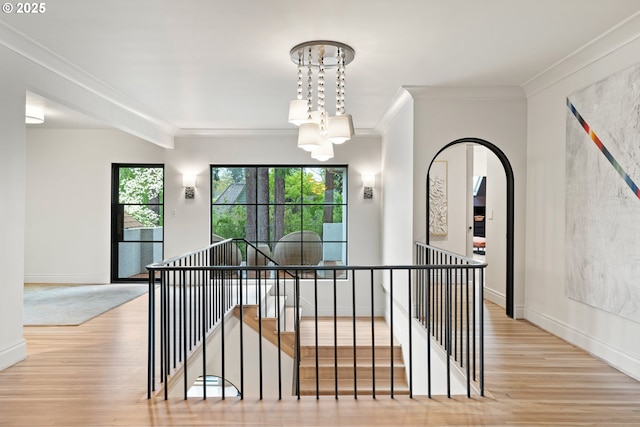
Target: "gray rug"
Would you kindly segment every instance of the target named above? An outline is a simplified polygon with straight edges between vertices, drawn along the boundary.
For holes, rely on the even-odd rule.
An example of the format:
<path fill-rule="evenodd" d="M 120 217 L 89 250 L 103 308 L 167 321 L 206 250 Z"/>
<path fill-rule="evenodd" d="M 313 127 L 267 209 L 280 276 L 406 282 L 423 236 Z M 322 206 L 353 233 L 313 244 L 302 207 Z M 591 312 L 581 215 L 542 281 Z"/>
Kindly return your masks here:
<path fill-rule="evenodd" d="M 28 326 L 43 325 L 79 325 L 122 304 L 148 292 L 148 284 L 119 284 L 97 285 L 58 285 L 24 284 L 24 325 Z"/>

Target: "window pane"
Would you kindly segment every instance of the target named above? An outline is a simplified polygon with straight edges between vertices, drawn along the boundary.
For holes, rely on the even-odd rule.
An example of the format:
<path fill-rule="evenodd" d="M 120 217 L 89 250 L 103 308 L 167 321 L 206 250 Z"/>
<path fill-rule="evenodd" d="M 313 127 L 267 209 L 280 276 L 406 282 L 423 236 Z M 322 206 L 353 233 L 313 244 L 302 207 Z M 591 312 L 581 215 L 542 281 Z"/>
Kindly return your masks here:
<path fill-rule="evenodd" d="M 323 204 L 325 196 L 325 168 L 304 168 L 303 171 L 302 187 L 303 193 L 303 204 Z"/>
<path fill-rule="evenodd" d="M 246 229 L 247 207 L 242 205 L 230 206 L 220 206 L 214 205 L 212 208 L 212 232 L 213 234 L 223 238 L 246 238 Z"/>
<path fill-rule="evenodd" d="M 216 204 L 242 204 L 246 203 L 246 173 L 245 168 L 240 167 L 238 168 L 212 168 L 212 192 L 213 198 L 212 202 Z"/>
<path fill-rule="evenodd" d="M 301 168 L 297 167 L 278 167 L 276 168 L 271 168 L 269 172 L 270 188 L 270 203 L 279 204 L 300 204 L 301 186 Z"/>
<path fill-rule="evenodd" d="M 119 181 L 118 202 L 123 204 L 130 203 L 146 204 L 153 203 L 163 203 L 163 168 L 157 168 L 147 167 L 135 168 L 121 167 L 119 170 Z"/>
<path fill-rule="evenodd" d="M 152 263 L 157 262 L 162 260 L 162 243 L 146 243 L 120 242 L 118 248 L 118 278 L 138 278 L 149 273 L 145 267 Z"/>
<path fill-rule="evenodd" d="M 124 229 L 135 228 L 145 228 L 162 227 L 163 223 L 163 206 L 159 205 L 124 205 Z"/>

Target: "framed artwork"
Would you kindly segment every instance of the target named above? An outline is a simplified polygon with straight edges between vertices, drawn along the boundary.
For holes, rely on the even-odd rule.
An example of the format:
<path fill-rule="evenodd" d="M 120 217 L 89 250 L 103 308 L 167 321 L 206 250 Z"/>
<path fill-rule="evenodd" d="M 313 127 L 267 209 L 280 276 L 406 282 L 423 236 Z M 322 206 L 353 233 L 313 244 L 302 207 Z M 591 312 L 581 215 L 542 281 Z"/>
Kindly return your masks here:
<path fill-rule="evenodd" d="M 566 268 L 565 294 L 570 298 L 640 323 L 640 244 L 640 191 L 637 185 L 640 181 L 640 88 L 640 65 L 636 65 L 568 96 L 566 115 L 566 216 L 565 238 Z"/>
<path fill-rule="evenodd" d="M 430 210 L 429 215 L 429 235 L 440 236 L 448 234 L 448 162 L 446 161 L 434 161 L 429 172 L 429 206 Z"/>

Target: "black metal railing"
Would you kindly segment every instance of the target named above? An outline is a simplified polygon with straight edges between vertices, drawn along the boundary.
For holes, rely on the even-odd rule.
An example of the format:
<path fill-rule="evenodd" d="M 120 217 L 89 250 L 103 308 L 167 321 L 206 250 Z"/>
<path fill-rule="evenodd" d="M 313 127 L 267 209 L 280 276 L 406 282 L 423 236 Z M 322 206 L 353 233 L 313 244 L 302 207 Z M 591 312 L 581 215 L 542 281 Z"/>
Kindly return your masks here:
<path fill-rule="evenodd" d="M 186 400 L 194 370 L 202 379 L 213 373 L 221 377 L 223 384 L 230 376 L 235 379 L 241 400 L 245 397 L 246 381 L 258 381 L 259 399 L 264 399 L 263 375 L 277 373 L 277 395 L 280 400 L 286 387 L 293 396 L 331 394 L 337 399 L 346 390 L 356 398 L 363 394 L 407 394 L 412 397 L 417 384 L 426 384 L 426 395 L 432 395 L 431 339 L 424 340 L 427 360 L 414 360 L 414 327 L 423 330 L 444 348 L 449 359 L 467 375 L 467 396 L 471 397 L 472 385 L 479 373 L 479 394 L 484 395 L 482 291 L 485 264 L 421 244 L 416 244 L 416 264 L 407 266 L 279 266 L 255 245 L 244 240 L 228 239 L 191 253 L 148 266 L 150 278 L 159 277 L 159 281 L 150 280 L 148 386 L 148 399 L 158 384 L 163 385 L 164 399 L 168 398 L 169 381 L 181 375 L 183 395 Z M 277 365 L 264 368 L 263 343 L 266 336 L 277 348 Z M 259 338 L 257 354 L 244 350 L 246 329 L 254 327 Z M 386 323 L 391 330 L 387 343 L 380 343 L 380 302 L 387 306 Z M 229 322 L 235 310 L 239 340 L 225 339 L 225 321 Z M 301 347 L 301 313 L 304 308 L 306 328 L 311 330 L 305 348 Z M 330 324 L 331 344 L 323 343 L 318 335 L 321 325 Z M 265 257 L 261 263 L 247 261 L 240 248 L 252 247 L 251 254 Z M 232 352 L 239 360 L 225 361 L 227 341 L 240 344 Z M 220 352 L 218 366 L 207 366 L 207 352 Z M 401 342 L 405 356 L 400 367 L 395 334 L 403 335 Z M 262 325 L 265 318 L 275 319 L 275 331 L 264 331 Z M 446 363 L 447 395 L 451 396 L 451 363 Z M 426 364 L 426 377 L 416 377 L 415 363 Z M 213 346 L 204 345 L 215 330 L 222 331 Z M 293 360 L 291 373 L 283 366 L 282 353 Z M 246 378 L 245 367 L 259 365 L 259 372 Z M 201 359 L 201 366 L 191 366 L 188 362 L 197 353 Z M 248 325 L 255 312 L 256 324 Z M 358 365 L 367 357 L 366 368 Z M 321 378 L 323 374 L 330 379 L 331 385 Z M 292 378 L 290 387 L 282 378 Z M 346 342 L 346 350 L 338 347 Z M 226 370 L 234 364 L 233 372 Z"/>
<path fill-rule="evenodd" d="M 417 302 L 415 315 L 430 334 L 445 350 L 448 358 L 456 365 L 464 370 L 467 384 L 467 394 L 470 398 L 471 381 L 476 381 L 478 373 L 480 395 L 484 397 L 484 326 L 483 315 L 484 263 L 420 243 L 416 243 L 416 264 L 443 267 L 419 270 L 414 290 Z M 450 394 L 450 374 L 451 364 L 447 364 L 448 394 Z M 432 366 L 428 362 L 427 370 Z"/>

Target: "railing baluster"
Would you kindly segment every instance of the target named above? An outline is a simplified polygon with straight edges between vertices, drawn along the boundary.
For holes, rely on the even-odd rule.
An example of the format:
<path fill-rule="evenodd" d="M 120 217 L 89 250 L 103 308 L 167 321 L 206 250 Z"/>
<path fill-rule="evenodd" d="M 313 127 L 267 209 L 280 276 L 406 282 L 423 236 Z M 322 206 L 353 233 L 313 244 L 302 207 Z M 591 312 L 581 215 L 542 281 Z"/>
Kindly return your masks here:
<path fill-rule="evenodd" d="M 281 339 L 281 334 L 280 301 L 280 279 L 279 274 L 276 280 L 276 310 L 277 334 L 278 360 L 278 400 L 282 400 L 282 365 L 281 356 L 282 352 Z"/>
<path fill-rule="evenodd" d="M 484 300 L 483 296 L 484 290 L 484 270 L 481 269 L 479 273 L 480 275 L 478 305 L 479 317 L 480 339 L 479 358 L 480 356 L 480 395 L 484 398 Z"/>
<path fill-rule="evenodd" d="M 431 290 L 433 270 L 429 269 L 427 272 L 426 295 L 427 302 L 426 303 L 427 315 L 426 313 L 427 323 L 427 385 L 428 397 L 432 398 L 432 390 L 431 386 L 432 382 L 431 361 L 431 344 L 433 333 L 433 324 L 431 320 L 431 308 L 432 292 Z M 429 251 L 427 264 L 430 264 L 431 258 L 431 251 Z"/>
<path fill-rule="evenodd" d="M 339 392 L 338 381 L 338 349 L 337 326 L 337 285 L 336 270 L 333 270 L 333 322 L 334 344 L 334 374 L 335 394 L 335 398 L 337 401 Z"/>
<path fill-rule="evenodd" d="M 353 361 L 354 393 L 354 399 L 357 399 L 358 390 L 357 387 L 357 348 L 356 323 L 357 319 L 356 304 L 356 287 L 355 270 L 351 271 L 352 285 L 352 316 L 353 346 Z"/>
<path fill-rule="evenodd" d="M 262 286 L 258 284 L 258 298 L 257 302 L 258 326 L 258 335 L 259 357 L 259 397 L 261 401 L 263 398 L 263 352 L 262 339 L 263 335 L 262 330 Z"/>
<path fill-rule="evenodd" d="M 374 314 L 374 271 L 372 268 L 370 271 L 371 303 L 371 343 L 372 365 L 372 396 L 374 400 L 376 398 L 375 369 L 375 337 Z"/>
<path fill-rule="evenodd" d="M 185 362 L 183 365 L 183 374 L 184 382 L 183 380 L 184 390 L 184 399 L 187 400 L 187 392 L 188 388 L 187 379 L 188 378 L 187 371 L 187 366 L 188 366 L 186 362 L 187 358 L 188 346 L 188 339 L 183 339 L 182 357 Z M 187 299 L 183 297 L 182 302 L 183 300 L 183 322 L 184 328 L 180 336 L 188 337 L 187 324 Z M 186 291 L 186 282 L 184 278 L 185 272 L 183 269 L 180 279 L 183 289 L 183 293 L 187 292 Z"/>
<path fill-rule="evenodd" d="M 319 353 L 318 340 L 318 281 L 317 275 L 314 275 L 314 323 L 315 345 L 315 375 L 316 399 L 319 399 L 319 358 L 318 351 Z"/>
<path fill-rule="evenodd" d="M 225 374 L 226 362 L 225 333 L 220 333 L 221 341 L 221 368 L 222 395 L 221 397 L 223 401 L 226 398 L 225 393 L 226 376 Z M 223 282 L 221 288 L 222 295 L 221 296 L 221 301 L 223 305 L 226 300 L 225 297 L 225 281 L 226 271 L 223 271 Z M 225 308 L 224 304 L 221 308 L 221 314 L 220 318 L 221 326 L 221 331 L 225 330 Z M 224 265 L 227 265 L 226 261 Z"/>
<path fill-rule="evenodd" d="M 243 278 L 241 275 L 240 279 L 239 290 L 239 300 L 240 322 L 239 326 L 240 338 L 240 399 L 243 400 L 244 398 L 244 333 L 244 308 L 245 302 L 243 299 L 243 289 L 242 284 Z"/>
<path fill-rule="evenodd" d="M 202 305 L 201 310 L 201 314 L 200 325 L 201 323 L 202 360 L 203 396 L 203 400 L 207 400 L 207 357 L 206 348 L 207 350 L 206 339 L 207 335 L 206 330 L 206 316 L 203 314 L 206 313 L 206 299 L 204 293 L 204 271 L 201 270 L 200 273 L 201 282 L 200 286 L 202 287 L 201 303 Z"/>
<path fill-rule="evenodd" d="M 390 378 L 390 396 L 393 400 L 394 396 L 394 304 L 394 280 L 393 282 L 394 274 L 393 276 L 394 270 L 390 269 L 389 271 L 390 275 L 389 279 L 390 289 L 390 308 L 389 306 L 390 314 Z"/>
<path fill-rule="evenodd" d="M 412 327 L 413 323 L 412 310 L 412 280 L 413 270 L 407 270 L 408 276 L 408 317 L 409 350 L 409 397 L 413 399 L 413 350 Z"/>
<path fill-rule="evenodd" d="M 471 396 L 471 382 L 470 359 L 470 355 L 471 351 L 470 346 L 470 323 L 469 314 L 470 316 L 469 307 L 469 272 L 471 271 L 475 276 L 475 270 L 471 270 L 467 270 L 467 277 L 465 283 L 465 288 L 466 292 L 465 299 L 466 303 L 465 304 L 466 333 L 466 371 L 467 393 L 467 397 L 470 398 Z"/>

